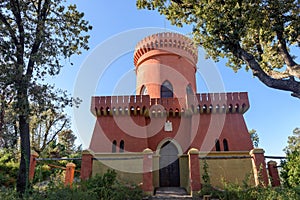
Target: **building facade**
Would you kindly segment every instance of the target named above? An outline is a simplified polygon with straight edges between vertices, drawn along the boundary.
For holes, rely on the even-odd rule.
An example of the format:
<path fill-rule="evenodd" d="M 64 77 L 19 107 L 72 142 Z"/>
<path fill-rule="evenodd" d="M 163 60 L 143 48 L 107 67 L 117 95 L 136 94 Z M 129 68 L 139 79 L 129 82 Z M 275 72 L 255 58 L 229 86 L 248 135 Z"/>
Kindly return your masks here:
<path fill-rule="evenodd" d="M 132 183 L 140 184 L 145 191 L 151 193 L 158 187 L 183 187 L 190 193 L 201 189 L 204 162 L 208 164 L 208 171 L 212 184 L 221 188 L 223 180 L 231 182 L 240 183 L 249 175 L 253 184 L 258 184 L 258 170 L 262 166 L 263 180 L 267 181 L 266 172 L 262 149 L 254 149 L 243 115 L 250 108 L 247 92 L 219 93 L 197 93 L 195 73 L 197 69 L 198 55 L 198 50 L 191 40 L 181 34 L 166 32 L 148 36 L 137 44 L 134 54 L 134 61 L 137 80 L 136 87 L 136 95 L 122 96 L 92 96 L 91 111 L 97 119 L 88 151 L 83 153 L 83 170 L 81 176 L 85 178 L 97 173 L 103 173 L 110 168 L 117 170 L 119 179 Z"/>

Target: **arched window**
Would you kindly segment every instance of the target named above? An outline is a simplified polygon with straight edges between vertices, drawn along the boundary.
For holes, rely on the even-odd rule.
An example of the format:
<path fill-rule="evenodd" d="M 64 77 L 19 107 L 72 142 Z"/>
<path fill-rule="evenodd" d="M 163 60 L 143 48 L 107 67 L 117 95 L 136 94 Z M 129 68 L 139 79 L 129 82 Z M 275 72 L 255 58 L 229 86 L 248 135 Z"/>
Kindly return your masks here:
<path fill-rule="evenodd" d="M 173 97 L 173 89 L 172 85 L 169 81 L 165 81 L 161 86 L 161 97 Z"/>
<path fill-rule="evenodd" d="M 193 95 L 194 94 L 191 84 L 187 84 L 189 85 L 186 87 L 186 94 L 189 95 Z"/>
<path fill-rule="evenodd" d="M 117 143 L 115 139 L 112 144 L 112 153 L 115 153 L 116 151 L 116 149 Z"/>
<path fill-rule="evenodd" d="M 146 87 L 146 86 L 143 85 L 141 89 L 140 95 L 148 95 L 148 91 Z"/>
<path fill-rule="evenodd" d="M 120 148 L 119 152 L 124 152 L 124 141 L 122 139 L 120 142 Z"/>
<path fill-rule="evenodd" d="M 221 150 L 220 145 L 220 143 L 218 139 L 216 139 L 215 144 L 216 151 L 220 151 Z"/>
<path fill-rule="evenodd" d="M 229 151 L 228 142 L 225 138 L 223 141 L 224 152 L 225 151 Z"/>

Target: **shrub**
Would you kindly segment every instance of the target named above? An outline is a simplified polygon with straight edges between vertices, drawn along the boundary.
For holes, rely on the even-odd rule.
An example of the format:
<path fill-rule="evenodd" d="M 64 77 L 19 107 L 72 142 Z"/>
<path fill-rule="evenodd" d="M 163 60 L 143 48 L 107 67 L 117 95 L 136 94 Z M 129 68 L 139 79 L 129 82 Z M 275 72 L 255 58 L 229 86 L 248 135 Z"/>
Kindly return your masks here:
<path fill-rule="evenodd" d="M 16 157 L 12 151 L 6 150 L 1 150 L 0 153 L 0 184 L 1 186 L 10 187 L 14 187 L 14 186 L 16 182 L 18 170 L 18 162 L 16 161 Z"/>
<path fill-rule="evenodd" d="M 68 187 L 65 187 L 62 183 L 58 184 L 57 182 L 49 182 L 46 188 L 43 189 L 39 188 L 33 189 L 27 192 L 22 200 L 55 200 L 59 199 L 70 200 L 109 200 L 138 200 L 142 199 L 143 194 L 142 190 L 138 187 L 133 185 L 126 185 L 119 182 L 117 180 L 115 171 L 110 170 L 102 176 L 98 175 L 95 176 L 86 181 L 83 181 L 78 183 L 74 183 L 72 188 Z M 0 192 L 0 200 L 20 200 L 15 190 L 7 188 L 3 188 Z"/>

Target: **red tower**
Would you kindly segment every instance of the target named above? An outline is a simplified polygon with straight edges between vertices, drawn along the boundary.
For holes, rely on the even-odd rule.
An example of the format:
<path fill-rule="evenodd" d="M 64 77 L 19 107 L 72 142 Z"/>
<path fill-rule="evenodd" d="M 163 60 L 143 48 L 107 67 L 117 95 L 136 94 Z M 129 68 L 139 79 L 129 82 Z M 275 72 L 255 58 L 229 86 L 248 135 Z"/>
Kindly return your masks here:
<path fill-rule="evenodd" d="M 182 35 L 174 33 L 157 33 L 159 34 L 152 35 L 145 38 L 137 44 L 136 50 L 134 54 L 134 63 L 136 67 L 137 81 L 137 95 L 145 94 L 146 89 L 151 99 L 152 98 L 161 98 L 164 91 L 161 90 L 164 85 L 171 90 L 173 94 L 172 97 L 182 98 L 186 96 L 187 92 L 195 93 L 196 89 L 196 84 L 195 75 L 198 56 L 198 50 L 193 44 L 191 40 Z M 168 91 L 164 94 L 168 95 Z"/>
<path fill-rule="evenodd" d="M 117 167 L 124 166 L 125 172 L 131 174 L 127 179 L 133 178 L 136 183 L 143 182 L 146 191 L 156 187 L 174 186 L 183 187 L 190 191 L 200 190 L 201 168 L 202 164 L 201 157 L 209 155 L 213 156 L 248 155 L 253 146 L 242 114 L 250 108 L 247 93 L 243 92 L 229 93 L 197 93 L 195 76 L 197 59 L 197 48 L 189 38 L 176 33 L 158 33 L 145 38 L 137 44 L 134 56 L 134 63 L 136 67 L 137 82 L 136 87 L 137 94 L 133 96 L 102 96 L 92 97 L 91 111 L 97 119 L 90 145 L 90 149 L 99 160 L 110 160 L 103 165 L 114 168 L 112 164 Z M 214 171 L 216 178 L 211 181 L 217 184 L 221 176 L 225 176 L 229 179 L 236 179 L 238 175 L 234 174 L 239 170 L 243 172 L 238 179 L 242 180 L 252 167 L 250 157 L 247 161 L 243 160 L 237 164 L 226 161 L 219 162 L 218 167 L 226 168 L 226 173 Z M 211 170 L 217 170 L 215 163 L 211 162 Z M 137 158 L 126 164 L 120 160 L 125 159 L 126 163 L 131 158 Z M 132 165 L 136 171 L 129 171 L 128 165 Z M 143 156 L 146 151 L 148 156 L 138 157 L 141 153 Z M 136 174 L 144 174 L 142 177 Z M 149 166 L 149 162 L 154 165 Z"/>

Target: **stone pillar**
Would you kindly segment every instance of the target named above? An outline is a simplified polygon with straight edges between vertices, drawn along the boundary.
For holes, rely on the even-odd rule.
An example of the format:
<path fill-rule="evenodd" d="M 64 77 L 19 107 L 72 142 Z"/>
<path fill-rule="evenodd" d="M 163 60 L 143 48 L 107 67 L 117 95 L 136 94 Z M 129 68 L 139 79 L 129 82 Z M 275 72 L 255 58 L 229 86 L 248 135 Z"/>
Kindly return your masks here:
<path fill-rule="evenodd" d="M 188 151 L 189 161 L 189 165 L 190 181 L 191 193 L 198 191 L 201 189 L 200 177 L 200 173 L 199 156 L 199 152 L 197 149 L 193 148 Z"/>
<path fill-rule="evenodd" d="M 142 187 L 143 191 L 149 195 L 152 195 L 153 193 L 153 174 L 152 170 L 153 160 L 153 151 L 150 149 L 148 148 L 143 151 L 144 156 L 143 157 L 143 183 Z"/>
<path fill-rule="evenodd" d="M 272 187 L 275 187 L 280 186 L 280 179 L 277 167 L 277 163 L 274 161 L 270 161 L 267 163 L 269 175 L 271 179 L 271 181 L 270 179 Z"/>
<path fill-rule="evenodd" d="M 86 150 L 85 149 L 82 153 L 82 158 L 81 167 L 80 176 L 82 180 L 86 180 L 90 178 L 92 174 L 93 158 L 93 156 L 90 151 Z"/>
<path fill-rule="evenodd" d="M 256 149 L 252 149 L 250 152 L 250 154 L 252 158 L 252 165 L 255 182 L 256 187 L 257 186 L 259 185 L 268 186 L 268 177 L 266 167 L 265 159 L 264 154 L 264 150 L 259 148 L 258 148 Z"/>
<path fill-rule="evenodd" d="M 65 181 L 64 185 L 66 186 L 70 185 L 68 186 L 72 187 L 73 180 L 74 178 L 74 174 L 76 165 L 73 163 L 68 163 L 66 166 Z"/>
<path fill-rule="evenodd" d="M 31 149 L 30 162 L 29 176 L 29 180 L 32 181 L 34 177 L 35 169 L 37 160 L 36 159 L 39 155 L 38 153 L 32 150 Z"/>

